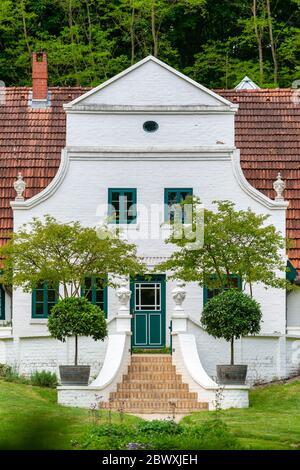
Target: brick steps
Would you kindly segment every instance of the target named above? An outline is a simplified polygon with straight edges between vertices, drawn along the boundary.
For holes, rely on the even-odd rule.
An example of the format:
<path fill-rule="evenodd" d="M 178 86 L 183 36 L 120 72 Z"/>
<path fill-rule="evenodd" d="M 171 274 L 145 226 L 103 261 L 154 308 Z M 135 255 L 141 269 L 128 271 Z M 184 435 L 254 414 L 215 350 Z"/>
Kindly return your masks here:
<path fill-rule="evenodd" d="M 102 403 L 101 408 L 104 409 L 118 410 L 122 408 L 125 411 L 129 411 L 129 413 L 132 409 L 139 410 L 135 411 L 140 413 L 153 412 L 171 412 L 173 408 L 172 402 L 173 403 L 177 404 L 175 409 L 177 412 L 182 411 L 208 410 L 208 404 L 206 403 L 196 402 L 193 400 L 188 399 L 174 400 L 155 401 L 151 400 L 141 400 L 125 399 L 123 400 L 112 400 L 110 403 L 106 402 Z"/>
<path fill-rule="evenodd" d="M 127 374 L 123 375 L 122 382 L 117 385 L 117 391 L 110 393 L 109 402 L 101 402 L 101 408 L 115 410 L 123 410 L 124 412 L 144 414 L 159 413 L 189 413 L 193 411 L 208 410 L 208 403 L 198 402 L 198 398 L 197 393 L 190 392 L 187 384 L 183 383 L 181 375 L 176 373 L 176 368 L 172 364 L 172 359 L 170 355 L 156 354 L 138 354 L 131 357 L 131 363 L 128 369 Z"/>
<path fill-rule="evenodd" d="M 173 365 L 166 362 L 162 363 L 146 364 L 134 364 L 129 366 L 128 369 L 128 374 L 135 373 L 144 373 L 163 372 L 167 372 L 171 374 L 176 373 L 176 369 Z"/>
<path fill-rule="evenodd" d="M 197 400 L 197 393 L 192 393 L 188 391 L 185 391 L 173 389 L 174 390 L 163 391 L 159 390 L 155 391 L 139 391 L 135 390 L 125 391 L 119 392 L 121 391 L 113 392 L 111 394 L 111 400 L 136 399 L 157 399 L 161 400 L 176 399 L 187 399 L 191 398 Z"/>
<path fill-rule="evenodd" d="M 188 385 L 184 383 L 174 381 L 156 382 L 150 383 L 152 382 L 136 381 L 130 382 L 122 382 L 117 385 L 117 391 L 128 391 L 132 390 L 137 391 L 143 390 L 147 391 L 164 390 L 184 390 L 188 391 Z"/>
<path fill-rule="evenodd" d="M 152 381 L 155 376 L 155 380 L 162 382 L 165 380 L 170 381 L 181 382 L 182 380 L 182 376 L 168 371 L 166 372 L 161 371 L 157 373 L 153 371 L 152 373 L 150 372 L 133 372 L 129 374 L 127 374 L 123 376 L 123 381 L 125 382 L 140 381 L 146 382 L 144 381 Z"/>

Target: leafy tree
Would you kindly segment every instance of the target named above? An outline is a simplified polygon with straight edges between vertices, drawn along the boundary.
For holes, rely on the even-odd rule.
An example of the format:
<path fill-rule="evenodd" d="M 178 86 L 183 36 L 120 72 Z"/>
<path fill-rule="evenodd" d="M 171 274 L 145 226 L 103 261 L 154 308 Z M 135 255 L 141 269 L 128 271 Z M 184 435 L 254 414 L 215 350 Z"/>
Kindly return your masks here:
<path fill-rule="evenodd" d="M 49 53 L 49 85 L 76 85 L 93 86 L 98 84 L 151 53 L 182 71 L 186 71 L 202 83 L 213 88 L 232 87 L 246 74 L 263 86 L 290 86 L 293 80 L 298 79 L 300 15 L 300 0 L 198 0 L 91 0 L 1 0 L 0 5 L 0 78 L 8 85 L 31 85 L 31 51 L 43 49 Z"/>
<path fill-rule="evenodd" d="M 234 340 L 250 334 L 258 334 L 260 330 L 260 324 L 262 316 L 260 305 L 254 299 L 242 292 L 234 289 L 230 289 L 210 299 L 204 307 L 201 318 L 201 321 L 207 332 L 215 338 L 222 338 L 231 343 L 231 365 L 234 365 Z"/>
<path fill-rule="evenodd" d="M 48 319 L 48 328 L 51 336 L 65 343 L 67 337 L 75 336 L 75 365 L 78 365 L 78 336 L 91 336 L 95 341 L 100 340 L 104 340 L 107 335 L 107 326 L 104 314 L 98 306 L 91 304 L 86 298 L 66 298 L 61 300 L 52 308 L 51 313 Z"/>
<path fill-rule="evenodd" d="M 231 274 L 239 276 L 250 289 L 252 296 L 252 288 L 254 283 L 261 283 L 267 286 L 282 288 L 291 286 L 279 273 L 286 270 L 286 263 L 283 255 L 286 245 L 286 241 L 273 225 L 266 225 L 269 216 L 256 214 L 251 210 L 236 210 L 234 203 L 227 201 L 215 201 L 217 211 L 204 210 L 204 244 L 196 244 L 191 250 L 190 245 L 191 240 L 182 233 L 182 237 L 178 237 L 176 223 L 170 237 L 165 241 L 179 247 L 168 260 L 159 266 L 164 270 L 171 270 L 173 278 L 178 278 L 188 282 L 195 281 L 212 289 L 217 288 L 231 287 Z M 199 200 L 195 197 L 192 201 L 187 199 L 186 204 L 192 204 L 194 209 L 192 226 L 194 234 L 196 230 L 196 217 Z"/>
<path fill-rule="evenodd" d="M 78 297 L 86 276 L 95 276 L 112 285 L 116 285 L 113 280 L 106 281 L 108 273 L 114 276 L 127 276 L 142 273 L 144 266 L 137 258 L 135 245 L 130 244 L 111 234 L 108 230 L 104 230 L 100 237 L 94 228 L 81 227 L 80 222 L 60 223 L 50 216 L 46 216 L 44 220 L 34 219 L 31 223 L 26 224 L 13 234 L 11 240 L 0 249 L 0 255 L 4 257 L 4 269 L 1 282 L 21 287 L 28 292 L 37 287 L 41 282 L 46 281 L 50 287 L 54 288 L 61 297 Z M 58 292 L 59 283 L 63 288 L 63 293 Z"/>

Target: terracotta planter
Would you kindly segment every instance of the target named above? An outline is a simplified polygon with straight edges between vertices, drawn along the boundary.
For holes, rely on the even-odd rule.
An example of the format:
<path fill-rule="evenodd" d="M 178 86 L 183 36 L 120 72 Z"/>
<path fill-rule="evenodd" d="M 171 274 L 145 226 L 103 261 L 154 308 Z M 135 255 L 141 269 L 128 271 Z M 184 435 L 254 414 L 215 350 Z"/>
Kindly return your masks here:
<path fill-rule="evenodd" d="M 75 366 L 67 365 L 60 365 L 59 368 L 60 376 L 62 385 L 88 385 L 90 373 L 90 366 L 86 365 L 79 365 Z"/>
<path fill-rule="evenodd" d="M 247 373 L 247 365 L 217 365 L 217 373 L 218 383 L 224 385 L 241 385 L 245 384 L 246 377 Z"/>

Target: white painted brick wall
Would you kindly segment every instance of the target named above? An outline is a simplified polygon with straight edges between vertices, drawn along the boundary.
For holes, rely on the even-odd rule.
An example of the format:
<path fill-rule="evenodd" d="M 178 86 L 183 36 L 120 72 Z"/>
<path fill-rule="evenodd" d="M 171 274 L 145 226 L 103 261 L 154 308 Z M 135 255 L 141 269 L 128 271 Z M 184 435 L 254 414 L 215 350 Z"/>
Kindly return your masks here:
<path fill-rule="evenodd" d="M 64 364 L 74 364 L 74 338 L 68 338 L 65 343 L 60 342 L 50 337 L 25 337 L 10 343 L 0 340 L 1 347 L 6 346 L 5 362 L 17 368 L 19 374 L 29 375 L 35 371 L 47 370 L 55 373 L 59 376 L 58 366 Z M 86 364 L 91 366 L 91 380 L 95 378 L 103 364 L 107 345 L 107 339 L 103 342 L 99 341 L 95 342 L 92 338 L 79 337 L 79 364 Z"/>
<path fill-rule="evenodd" d="M 287 377 L 300 368 L 300 340 L 287 339 L 284 337 L 263 337 L 258 336 L 243 338 L 235 342 L 235 360 L 236 364 L 248 364 L 247 382 L 251 384 L 264 381 L 271 381 L 275 379 Z M 228 364 L 230 359 L 230 345 L 223 340 L 219 340 L 215 339 L 193 323 L 188 322 L 188 332 L 194 334 L 196 338 L 198 352 L 204 367 L 207 372 L 212 378 L 216 379 L 216 364 Z M 287 345 L 285 352 L 285 340 Z"/>

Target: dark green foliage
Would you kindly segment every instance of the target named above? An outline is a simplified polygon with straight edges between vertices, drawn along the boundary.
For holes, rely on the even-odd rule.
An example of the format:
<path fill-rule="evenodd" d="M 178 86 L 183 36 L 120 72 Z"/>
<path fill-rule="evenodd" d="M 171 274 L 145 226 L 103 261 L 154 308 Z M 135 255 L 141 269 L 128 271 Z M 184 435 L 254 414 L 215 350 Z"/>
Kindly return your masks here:
<path fill-rule="evenodd" d="M 52 308 L 50 317 L 48 319 L 48 328 L 51 335 L 55 338 L 65 343 L 67 337 L 75 336 L 75 365 L 77 365 L 78 359 L 78 336 L 83 336 L 92 337 L 95 341 L 100 340 L 104 340 L 107 335 L 107 326 L 103 311 L 97 306 L 92 304 L 84 297 L 68 297 L 62 300 L 61 300 Z"/>
<path fill-rule="evenodd" d="M 290 86 L 293 80 L 298 79 L 299 65 L 300 0 L 270 0 L 270 22 L 268 22 L 267 0 L 256 0 L 256 20 L 253 14 L 254 0 L 112 0 L 108 2 L 104 0 L 0 0 L 0 78 L 8 85 L 29 85 L 31 73 L 30 56 L 33 50 L 47 50 L 49 57 L 49 81 L 51 85 L 96 85 L 109 78 L 131 64 L 151 53 L 210 87 L 233 87 L 246 74 L 263 86 L 275 86 L 278 81 L 281 86 Z M 273 31 L 275 59 L 278 63 L 278 75 L 277 79 L 271 45 L 269 24 Z M 262 54 L 261 65 L 259 61 L 259 41 L 261 42 Z M 254 30 L 258 26 L 260 41 Z"/>
<path fill-rule="evenodd" d="M 32 385 L 43 387 L 55 388 L 58 382 L 56 374 L 49 371 L 42 370 L 44 371 L 37 371 L 31 374 L 30 380 Z"/>
<path fill-rule="evenodd" d="M 138 432 L 148 435 L 149 434 L 154 434 L 165 433 L 173 435 L 176 434 L 181 434 L 184 430 L 184 429 L 181 425 L 177 424 L 172 420 L 153 420 L 151 421 L 145 421 L 140 423 L 137 427 Z"/>
<path fill-rule="evenodd" d="M 204 307 L 201 317 L 201 321 L 207 332 L 216 338 L 222 338 L 231 343 L 231 365 L 234 365 L 234 340 L 250 334 L 258 334 L 260 330 L 260 326 L 262 314 L 260 305 L 252 298 L 248 295 L 236 289 L 229 289 L 210 299 Z"/>
<path fill-rule="evenodd" d="M 240 449 L 240 445 L 238 441 L 231 433 L 227 425 L 220 420 L 212 418 L 201 424 L 191 425 L 176 424 L 173 420 L 156 420 L 148 422 L 144 422 L 134 425 L 100 425 L 94 428 L 88 433 L 82 447 L 89 449 L 123 449 L 134 450 L 138 449 L 167 450 L 173 450 L 228 449 Z"/>
<path fill-rule="evenodd" d="M 106 337 L 107 333 L 106 321 L 104 317 L 104 314 L 98 306 L 91 304 L 86 298 L 66 298 L 61 300 L 52 308 L 50 316 L 48 320 L 48 328 L 52 336 L 57 339 L 64 342 L 68 336 L 90 336 L 95 340 L 102 340 Z"/>
<path fill-rule="evenodd" d="M 201 318 L 201 322 L 209 334 L 216 338 L 224 338 L 227 342 L 234 338 L 238 339 L 249 334 L 257 334 L 260 330 L 260 324 L 262 315 L 260 305 L 252 298 L 243 292 L 233 289 L 225 291 L 209 300 L 204 307 Z"/>

